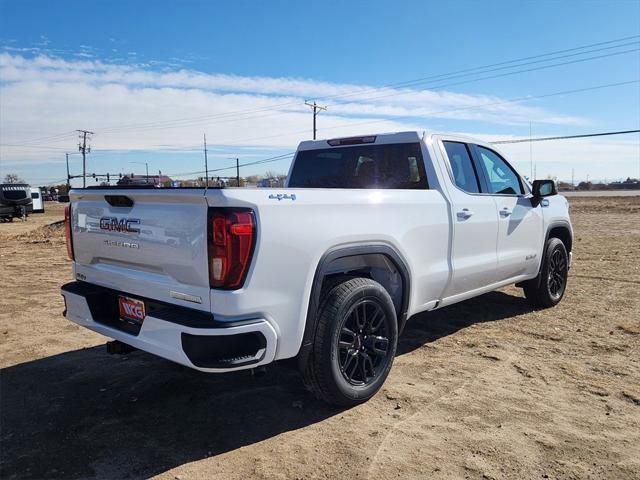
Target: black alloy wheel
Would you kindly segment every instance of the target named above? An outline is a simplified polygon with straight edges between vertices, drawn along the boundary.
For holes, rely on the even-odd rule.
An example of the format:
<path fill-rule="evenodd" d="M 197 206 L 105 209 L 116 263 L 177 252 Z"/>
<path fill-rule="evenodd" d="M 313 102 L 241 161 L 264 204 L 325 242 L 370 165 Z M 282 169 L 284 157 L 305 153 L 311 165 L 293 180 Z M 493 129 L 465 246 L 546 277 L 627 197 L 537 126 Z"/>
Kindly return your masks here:
<path fill-rule="evenodd" d="M 365 277 L 335 278 L 322 290 L 316 331 L 311 352 L 302 372 L 305 386 L 320 399 L 333 405 L 352 406 L 368 401 L 381 387 L 389 374 L 396 353 L 398 332 L 396 308 L 388 292 L 380 283 Z"/>
<path fill-rule="evenodd" d="M 537 277 L 524 283 L 523 286 L 525 295 L 527 299 L 534 307 L 541 308 L 548 308 L 557 305 L 563 297 L 567 287 L 568 281 L 569 257 L 564 243 L 559 238 L 549 238 L 546 244 L 539 273 Z"/>
<path fill-rule="evenodd" d="M 566 286 L 568 270 L 567 269 L 567 263 L 566 254 L 559 249 L 555 249 L 551 254 L 549 261 L 549 265 L 547 278 L 547 282 L 550 295 L 555 299 L 559 299 L 561 298 Z"/>
<path fill-rule="evenodd" d="M 345 379 L 352 385 L 360 386 L 370 384 L 380 372 L 384 371 L 390 359 L 389 338 L 389 320 L 381 306 L 374 300 L 364 300 L 354 305 L 343 321 L 340 332 L 340 336 L 338 344 L 338 359 L 340 370 Z"/>

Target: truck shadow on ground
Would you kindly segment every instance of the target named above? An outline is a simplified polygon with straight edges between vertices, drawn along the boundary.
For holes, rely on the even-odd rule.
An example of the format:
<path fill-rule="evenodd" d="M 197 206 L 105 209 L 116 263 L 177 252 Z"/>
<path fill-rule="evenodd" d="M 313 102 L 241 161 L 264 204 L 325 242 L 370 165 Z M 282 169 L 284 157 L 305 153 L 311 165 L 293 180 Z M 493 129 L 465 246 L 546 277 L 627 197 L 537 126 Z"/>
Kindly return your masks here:
<path fill-rule="evenodd" d="M 4 478 L 129 478 L 148 477 L 189 462 L 216 455 L 321 421 L 341 411 L 313 399 L 303 388 L 295 370 L 275 365 L 264 378 L 255 379 L 247 372 L 218 375 L 203 374 L 141 352 L 122 357 L 108 356 L 103 346 L 68 352 L 2 369 L 0 379 L 0 408 L 2 454 L 0 476 Z M 404 354 L 475 323 L 494 321 L 531 311 L 524 299 L 499 292 L 494 292 L 463 303 L 411 319 L 400 342 L 399 353 Z"/>

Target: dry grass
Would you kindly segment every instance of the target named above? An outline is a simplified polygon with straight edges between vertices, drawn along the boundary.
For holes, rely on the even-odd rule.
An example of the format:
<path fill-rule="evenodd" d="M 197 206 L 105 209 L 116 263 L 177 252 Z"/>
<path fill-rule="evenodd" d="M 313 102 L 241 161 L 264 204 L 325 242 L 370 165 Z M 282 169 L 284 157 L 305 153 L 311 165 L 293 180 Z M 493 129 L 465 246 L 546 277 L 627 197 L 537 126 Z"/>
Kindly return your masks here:
<path fill-rule="evenodd" d="M 49 209 L 44 218 L 31 217 L 27 224 L 0 225 L 3 288 L 0 322 L 2 478 L 125 478 L 154 476 L 173 478 L 487 478 L 640 479 L 640 298 L 640 198 L 571 198 L 576 240 L 568 295 L 558 307 L 543 311 L 531 311 L 518 289 L 512 287 L 412 319 L 401 341 L 400 353 L 383 391 L 366 404 L 346 411 L 327 407 L 303 391 L 294 372 L 275 365 L 263 379 L 253 379 L 249 374 L 203 375 L 140 352 L 121 358 L 107 356 L 101 345 L 105 339 L 63 320 L 59 285 L 71 279 L 62 232 L 42 230 L 45 225 L 61 218 L 61 208 Z"/>

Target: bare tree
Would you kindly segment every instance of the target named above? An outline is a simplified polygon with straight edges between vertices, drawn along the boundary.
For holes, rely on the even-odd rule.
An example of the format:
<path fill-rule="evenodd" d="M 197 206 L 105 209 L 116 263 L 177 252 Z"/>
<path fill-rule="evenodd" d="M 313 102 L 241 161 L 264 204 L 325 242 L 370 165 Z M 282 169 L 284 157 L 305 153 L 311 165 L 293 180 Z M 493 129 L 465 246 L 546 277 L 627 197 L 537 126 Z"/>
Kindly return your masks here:
<path fill-rule="evenodd" d="M 27 183 L 16 174 L 14 173 L 8 173 L 10 174 L 6 174 L 4 179 L 4 183 L 16 184 L 21 183 Z"/>

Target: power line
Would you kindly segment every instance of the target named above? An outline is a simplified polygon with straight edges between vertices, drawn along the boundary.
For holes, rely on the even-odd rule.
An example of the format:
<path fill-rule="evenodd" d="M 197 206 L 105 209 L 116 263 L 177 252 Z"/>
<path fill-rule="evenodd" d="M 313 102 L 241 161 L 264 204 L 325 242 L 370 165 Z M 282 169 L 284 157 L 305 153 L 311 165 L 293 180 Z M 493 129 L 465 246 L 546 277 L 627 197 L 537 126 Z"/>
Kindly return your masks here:
<path fill-rule="evenodd" d="M 432 116 L 463 111 L 471 111 L 493 106 L 498 106 L 513 103 L 517 103 L 563 95 L 586 92 L 601 89 L 634 84 L 640 84 L 640 79 L 605 84 L 548 93 L 537 95 L 519 97 L 502 101 L 490 102 L 464 107 L 459 107 L 451 109 L 429 111 L 421 114 L 420 117 Z M 298 130 L 273 135 L 245 138 L 223 143 L 226 145 L 233 145 L 234 143 L 245 143 L 249 141 L 268 139 L 304 133 L 308 130 Z M 321 130 L 331 130 L 348 127 L 367 125 L 398 120 L 399 119 L 410 117 L 410 115 L 393 118 L 386 118 L 329 127 L 325 127 Z M 201 147 L 195 145 L 193 146 L 163 148 L 150 148 L 138 149 L 142 151 L 159 151 L 176 152 L 201 151 Z M 92 150 L 93 155 L 106 154 L 113 152 L 109 150 Z M 32 146 L 35 148 L 55 150 L 65 150 L 58 147 L 48 147 Z M 13 146 L 16 144 L 0 144 L 0 146 Z M 127 149 L 129 152 L 133 149 Z"/>
<path fill-rule="evenodd" d="M 562 95 L 577 93 L 618 86 L 622 86 L 636 83 L 640 84 L 640 79 L 629 81 L 619 82 L 576 89 L 570 90 L 566 90 L 538 95 L 521 97 L 502 101 L 484 103 L 482 104 L 443 110 L 436 110 L 427 112 L 420 115 L 420 117 L 432 116 L 461 111 L 475 110 L 491 106 L 497 106 L 512 103 L 516 103 Z M 321 130 L 329 130 L 387 122 L 391 122 L 412 116 L 410 115 L 391 118 L 386 118 L 353 123 L 328 127 L 325 127 Z M 251 138 L 242 140 L 243 143 L 253 140 L 258 140 L 267 139 L 290 135 L 305 133 L 306 129 L 278 134 Z M 225 142 L 225 145 L 231 145 L 234 143 Z"/>
<path fill-rule="evenodd" d="M 456 71 L 447 73 L 389 84 L 384 86 L 321 97 L 323 99 L 337 99 L 363 95 L 369 92 L 376 92 L 386 88 L 414 85 L 427 81 L 436 80 L 449 80 L 456 77 L 483 74 L 502 69 L 515 68 L 530 64 L 551 61 L 570 56 L 582 55 L 613 48 L 618 48 L 637 43 L 633 42 L 616 45 L 594 50 L 586 51 L 525 63 L 520 63 L 527 60 L 539 59 L 569 52 L 574 52 L 604 45 L 609 45 L 639 38 L 640 34 L 596 43 L 530 56 Z M 227 121 L 234 116 L 243 115 L 242 120 L 282 114 L 278 109 L 298 103 L 293 101 L 267 107 L 235 111 L 171 120 L 122 125 L 105 129 L 102 133 L 108 134 L 138 126 L 138 130 L 146 129 L 173 128 L 177 126 L 188 126 L 199 120 L 205 121 L 214 118 L 219 118 L 223 121 Z M 633 52 L 638 49 L 633 49 L 560 63 L 484 77 L 453 83 L 434 85 L 431 89 L 440 88 L 543 69 Z M 2 146 L 65 150 L 64 148 L 46 147 L 37 144 L 42 143 L 62 141 L 74 132 L 64 132 L 57 134 L 37 138 L 14 144 L 3 144 Z M 406 94 L 412 94 L 416 91 L 404 90 L 389 94 L 357 99 L 361 101 L 366 101 Z M 389 121 L 389 118 L 366 122 L 361 122 L 357 125 Z M 262 115 L 248 115 L 254 113 L 267 112 L 276 111 Z M 477 107 L 463 107 L 452 111 L 471 109 Z M 277 135 L 257 138 L 272 138 Z M 492 67 L 499 67 L 492 70 L 486 70 Z M 500 102 L 495 105 L 509 102 Z M 535 98 L 543 98 L 542 95 Z M 449 113 L 447 111 L 437 113 Z"/>
<path fill-rule="evenodd" d="M 449 73 L 407 81 L 388 85 L 391 86 L 406 85 L 411 82 L 415 83 L 431 79 L 447 77 L 452 78 L 452 76 L 472 71 L 478 71 L 477 74 L 488 73 L 487 68 L 515 63 L 530 59 L 546 57 L 572 51 L 582 50 L 596 46 L 606 45 L 640 37 L 640 34 L 635 36 L 625 37 L 613 40 L 586 45 L 528 57 L 471 68 Z M 497 102 L 468 107 L 463 107 L 435 112 L 428 112 L 422 115 L 429 115 L 464 110 L 470 110 L 492 105 L 497 105 L 520 101 L 524 101 L 556 95 L 564 94 L 626 84 L 627 82 L 622 83 L 591 87 L 585 89 L 571 90 L 532 97 L 527 97 L 507 101 Z M 193 119 L 218 117 L 222 118 L 240 114 L 246 115 L 250 113 L 270 111 L 282 106 L 294 104 L 298 102 L 289 102 L 278 105 L 257 109 L 250 109 L 183 119 L 178 121 L 193 121 Z M 638 49 L 615 52 L 615 53 L 551 65 L 547 65 L 515 72 L 509 72 L 493 76 L 459 82 L 457 84 L 508 75 L 567 64 L 590 60 L 596 58 L 602 58 L 606 56 L 617 55 L 637 50 Z M 321 97 L 319 98 L 345 98 L 351 95 L 361 95 L 367 91 L 359 90 L 350 93 Z M 48 138 L 60 138 L 69 135 L 67 132 L 47 137 L 42 137 L 39 139 L 32 139 L 32 142 L 43 141 Z M 350 126 L 392 121 L 394 119 L 379 119 L 376 120 L 347 125 Z M 304 133 L 304 131 L 294 132 L 255 138 L 257 139 L 270 138 L 297 133 Z M 148 128 L 152 128 L 162 122 L 148 122 L 145 124 L 136 124 Z M 48 149 L 52 150 L 57 147 L 43 147 L 36 145 L 30 145 L 30 147 Z M 593 50 L 572 54 L 575 55 L 581 55 L 591 53 L 597 50 Z M 406 94 L 411 92 L 404 91 L 384 96 L 390 96 Z M 327 127 L 327 129 L 344 128 L 344 126 L 336 126 L 334 127 Z M 623 44 L 606 48 L 618 48 L 628 44 Z M 4 144 L 7 146 L 28 146 L 17 144 Z M 515 68 L 525 65 L 521 63 L 508 68 Z M 442 88 L 450 85 L 440 85 L 434 88 Z M 364 98 L 363 100 L 369 100 L 382 97 Z M 560 57 L 547 59 L 544 61 L 552 61 Z M 172 125 L 166 125 L 162 128 L 172 128 Z M 164 123 L 172 122 L 176 123 L 176 120 L 169 120 Z M 379 91 L 379 88 L 369 89 L 372 91 Z M 243 138 L 242 142 L 255 139 L 249 139 Z M 114 133 L 113 128 L 112 131 L 107 130 L 107 133 Z M 260 116 L 274 115 L 273 114 L 259 115 Z"/>
<path fill-rule="evenodd" d="M 14 144 L 0 144 L 0 146 L 5 147 L 15 147 L 19 149 L 34 149 L 55 150 L 63 150 L 61 151 L 68 150 L 68 149 L 61 147 L 52 147 L 41 145 L 34 145 Z"/>
<path fill-rule="evenodd" d="M 529 142 L 546 141 L 579 138 L 626 134 L 639 133 L 640 129 L 638 130 L 629 130 L 609 132 L 603 132 L 586 134 L 537 138 L 527 139 L 508 140 L 494 141 L 488 143 L 497 144 L 520 143 Z M 290 152 L 278 156 L 247 163 L 239 164 L 239 167 L 243 167 L 273 162 L 293 156 L 297 152 Z M 168 174 L 170 176 L 178 176 L 195 175 L 205 173 L 202 171 L 197 171 L 193 172 L 189 172 Z M 211 172 L 217 172 L 237 168 L 237 166 L 228 166 L 208 171 Z"/>
<path fill-rule="evenodd" d="M 373 88 L 366 90 L 360 90 L 319 98 L 330 99 L 345 98 L 353 96 L 360 96 L 368 92 L 375 92 L 385 88 L 401 86 L 414 85 L 430 80 L 449 80 L 456 77 L 481 74 L 508 68 L 515 68 L 534 63 L 551 61 L 570 56 L 582 55 L 608 49 L 617 48 L 637 43 L 633 42 L 551 58 L 513 65 L 508 65 L 528 60 L 551 56 L 572 51 L 583 50 L 596 46 L 606 45 L 640 37 L 639 35 L 607 41 L 521 58 L 457 71 L 448 73 L 390 84 L 379 88 Z M 277 110 L 282 107 L 296 104 L 298 102 L 288 102 L 272 106 L 255 109 L 250 109 L 171 120 L 122 125 L 105 129 L 100 133 L 111 134 L 127 129 L 148 130 L 164 128 L 174 128 L 178 126 L 187 126 L 214 118 L 219 118 L 226 122 L 234 116 L 245 115 L 238 120 L 283 114 Z M 582 62 L 637 51 L 637 49 L 623 51 L 581 59 L 510 72 L 452 83 L 441 84 L 429 87 L 433 89 L 490 79 L 569 64 Z M 416 91 L 404 90 L 399 92 L 358 99 L 362 101 L 366 101 L 400 95 L 412 94 Z M 47 138 L 60 138 L 69 134 L 65 133 L 54 136 L 31 140 L 32 145 L 36 140 L 45 142 Z M 263 115 L 247 115 L 253 113 L 266 112 L 277 111 Z M 500 67 L 490 70 L 486 69 L 490 67 Z"/>
<path fill-rule="evenodd" d="M 533 138 L 525 139 L 508 140 L 494 141 L 489 143 L 496 144 L 510 144 L 530 142 L 535 142 L 557 140 L 580 138 L 593 137 L 628 134 L 635 133 L 640 133 L 640 129 L 635 130 L 631 130 L 617 131 L 575 135 L 570 135 L 550 137 Z"/>
<path fill-rule="evenodd" d="M 581 59 L 529 68 L 525 69 L 472 79 L 451 83 L 424 87 L 432 90 L 469 83 L 508 76 L 561 66 L 614 56 L 639 51 L 640 49 L 636 48 L 613 53 L 590 57 Z M 404 90 L 393 93 L 360 99 L 360 101 L 366 101 L 402 95 L 413 95 L 418 92 L 414 90 Z M 173 128 L 178 125 L 167 125 L 159 128 Z M 261 116 L 270 116 L 276 114 L 281 114 L 284 112 L 277 112 L 272 114 L 260 115 Z M 241 120 L 245 120 L 253 117 L 246 117 Z M 189 126 L 185 124 L 179 126 Z M 152 130 L 157 128 L 151 128 Z"/>
<path fill-rule="evenodd" d="M 284 110 L 273 108 L 264 108 L 265 113 L 248 115 L 240 117 L 233 117 L 209 120 L 200 120 L 182 121 L 179 123 L 166 124 L 155 126 L 147 126 L 129 129 L 130 128 L 109 131 L 104 133 L 98 132 L 102 135 L 111 135 L 118 134 L 124 131 L 151 131 L 189 127 L 203 125 L 209 126 L 215 124 L 224 123 L 226 124 L 240 121 L 285 114 L 286 113 L 294 113 L 288 110 Z M 294 103 L 299 106 L 299 101 Z"/>
<path fill-rule="evenodd" d="M 579 93 L 618 86 L 622 86 L 636 83 L 640 84 L 640 79 L 629 81 L 619 82 L 576 89 L 559 91 L 550 93 L 531 96 L 527 96 L 501 101 L 484 103 L 482 104 L 436 111 L 430 111 L 420 115 L 420 117 L 432 116 L 461 111 L 475 110 L 491 106 L 498 106 L 513 103 L 517 103 L 556 96 Z M 349 127 L 392 121 L 399 119 L 410 117 L 411 115 L 399 117 L 379 119 L 368 121 L 349 124 Z M 340 128 L 345 128 L 341 126 L 325 127 L 324 130 Z"/>
<path fill-rule="evenodd" d="M 427 85 L 424 89 L 432 90 L 476 82 L 484 80 L 499 78 L 508 76 L 562 66 L 598 59 L 605 58 L 640 51 L 640 47 L 617 52 L 595 56 L 569 61 L 535 67 L 498 74 L 450 83 Z M 407 94 L 415 94 L 417 90 L 402 90 L 392 93 L 359 99 L 361 101 L 367 101 Z M 493 70 L 488 70 L 480 73 L 489 73 Z"/>
<path fill-rule="evenodd" d="M 423 117 L 463 111 L 475 110 L 491 106 L 497 106 L 512 103 L 516 103 L 551 97 L 555 96 L 579 93 L 601 89 L 627 85 L 635 83 L 640 83 L 640 79 L 592 86 L 569 90 L 565 90 L 537 95 L 520 97 L 503 101 L 493 102 L 489 102 L 477 105 L 441 110 L 436 110 L 425 113 L 421 115 Z M 307 130 L 298 130 L 278 134 L 238 139 L 224 142 L 225 145 L 243 144 L 250 141 L 270 139 L 289 135 L 302 134 L 307 132 Z M 403 118 L 407 118 L 407 116 L 393 118 L 386 118 L 329 127 L 325 127 L 321 130 L 330 130 L 393 121 Z M 197 149 L 198 146 L 184 148 L 190 148 Z M 176 149 L 165 149 L 168 151 L 173 151 Z M 186 151 L 183 148 L 178 150 Z"/>
<path fill-rule="evenodd" d="M 464 107 L 459 107 L 451 109 L 428 111 L 419 115 L 422 117 L 431 116 L 462 111 L 471 111 L 493 106 L 498 106 L 513 103 L 517 103 L 563 95 L 586 92 L 601 89 L 627 85 L 632 84 L 640 84 L 640 79 L 605 84 L 548 93 L 537 95 L 519 97 L 502 101 L 490 102 Z M 329 127 L 324 127 L 323 130 L 331 130 L 341 128 L 374 124 L 383 122 L 396 121 L 395 117 L 379 119 L 353 123 Z M 174 147 L 166 148 L 146 148 L 140 150 L 145 150 L 175 152 L 199 151 L 203 147 L 195 146 Z M 247 138 L 243 138 L 240 142 L 245 143 L 249 141 L 267 139 L 290 135 L 305 133 L 308 130 L 299 130 L 279 134 L 264 136 Z M 110 152 L 109 150 L 93 150 L 92 154 L 106 154 Z M 47 147 L 33 146 L 37 148 L 56 150 L 60 150 L 60 147 Z M 0 144 L 0 146 L 12 146 L 15 144 Z M 225 142 L 226 145 L 233 144 L 233 140 L 230 142 Z M 407 118 L 408 116 L 396 117 L 399 118 Z"/>
<path fill-rule="evenodd" d="M 115 127 L 100 131 L 100 134 L 112 134 L 127 130 L 151 130 L 195 125 L 214 119 L 220 118 L 220 121 L 226 122 L 273 115 L 273 113 L 262 115 L 247 115 L 253 113 L 276 111 L 275 114 L 280 114 L 280 108 L 286 106 L 299 105 L 299 101 L 283 103 L 257 109 L 252 109 L 228 112 L 176 119 L 138 124 L 132 124 L 132 127 L 123 126 Z M 240 116 L 240 118 L 233 120 L 233 116 Z"/>
<path fill-rule="evenodd" d="M 266 163 L 270 163 L 275 161 L 282 160 L 295 154 L 295 152 L 290 152 L 288 153 L 256 161 L 245 163 L 238 163 L 232 166 L 213 169 L 208 170 L 209 173 L 217 172 L 222 171 L 260 164 Z M 203 171 L 194 171 L 192 172 L 173 173 L 169 173 L 166 175 L 173 177 L 183 176 L 198 175 L 206 172 Z"/>
<path fill-rule="evenodd" d="M 16 145 L 29 144 L 34 145 L 32 144 L 49 143 L 56 143 L 63 140 L 75 135 L 76 131 L 71 131 L 58 134 L 53 134 L 49 136 L 36 138 L 34 139 L 18 141 Z"/>
<path fill-rule="evenodd" d="M 640 35 L 633 35 L 612 40 L 585 45 L 568 49 L 559 50 L 537 55 L 529 56 L 502 62 L 473 67 L 448 73 L 430 76 L 417 79 L 388 84 L 381 87 L 368 89 L 370 91 L 378 91 L 381 89 L 401 86 L 413 83 L 436 79 L 473 71 L 514 63 L 526 60 L 559 54 L 603 45 L 607 44 L 616 43 L 636 38 L 640 38 Z M 339 94 L 330 96 L 318 97 L 320 99 L 325 100 L 337 98 L 343 98 L 355 94 L 359 94 L 366 93 L 366 90 L 343 94 Z"/>

